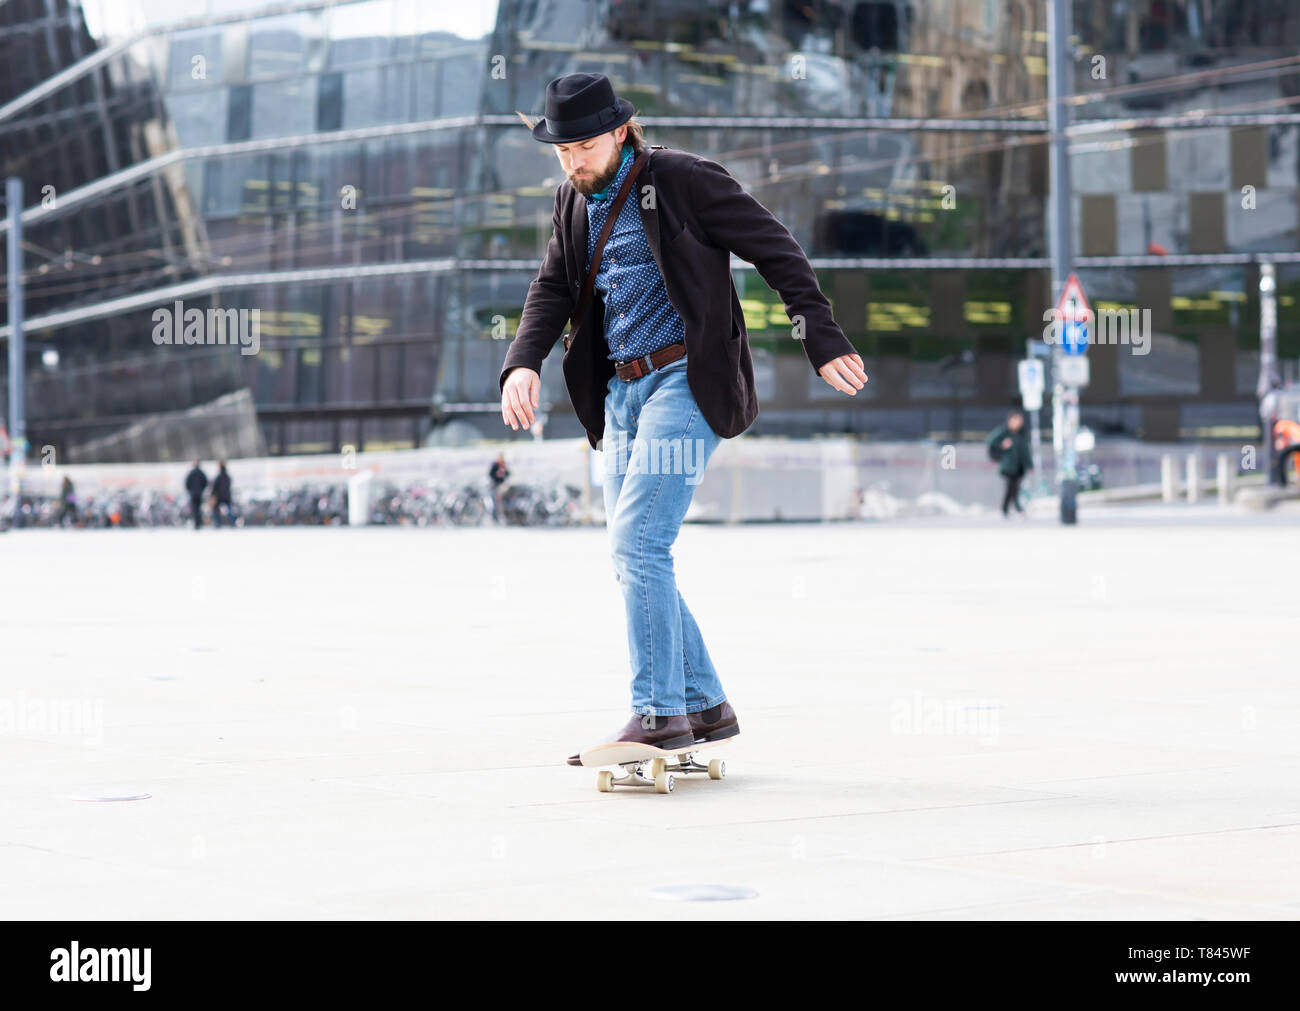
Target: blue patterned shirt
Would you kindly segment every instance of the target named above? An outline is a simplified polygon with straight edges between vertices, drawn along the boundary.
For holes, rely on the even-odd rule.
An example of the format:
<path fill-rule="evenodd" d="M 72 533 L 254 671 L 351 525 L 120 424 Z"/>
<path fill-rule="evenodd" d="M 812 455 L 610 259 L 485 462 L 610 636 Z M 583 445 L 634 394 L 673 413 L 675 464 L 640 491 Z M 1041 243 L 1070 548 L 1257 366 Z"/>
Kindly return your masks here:
<path fill-rule="evenodd" d="M 594 285 L 605 304 L 604 329 L 610 360 L 625 361 L 643 356 L 684 338 L 684 323 L 668 298 L 662 275 L 654 258 L 643 228 L 635 188 L 627 196 L 606 244 Z M 633 156 L 633 148 L 625 143 L 619 172 L 607 188 L 587 198 L 588 233 L 587 264 L 589 270 L 597 239 L 607 219 L 611 205 L 629 171 Z"/>

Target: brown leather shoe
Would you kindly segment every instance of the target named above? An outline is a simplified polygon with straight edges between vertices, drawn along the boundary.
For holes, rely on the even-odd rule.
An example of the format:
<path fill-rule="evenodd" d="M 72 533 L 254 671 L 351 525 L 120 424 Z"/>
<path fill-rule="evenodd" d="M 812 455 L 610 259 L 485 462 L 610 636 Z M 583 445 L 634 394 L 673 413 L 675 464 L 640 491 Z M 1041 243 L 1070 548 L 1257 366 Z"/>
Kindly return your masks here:
<path fill-rule="evenodd" d="M 688 714 L 688 719 L 697 743 L 722 740 L 736 736 L 740 733 L 737 715 L 730 704 L 725 700 L 717 706 L 700 712 Z"/>
<path fill-rule="evenodd" d="M 614 734 L 599 743 L 603 744 L 625 742 L 648 744 L 666 750 L 688 746 L 695 742 L 695 735 L 690 721 L 684 716 L 660 716 L 633 714 L 628 723 Z M 567 765 L 581 765 L 580 755 L 574 754 L 567 759 Z"/>

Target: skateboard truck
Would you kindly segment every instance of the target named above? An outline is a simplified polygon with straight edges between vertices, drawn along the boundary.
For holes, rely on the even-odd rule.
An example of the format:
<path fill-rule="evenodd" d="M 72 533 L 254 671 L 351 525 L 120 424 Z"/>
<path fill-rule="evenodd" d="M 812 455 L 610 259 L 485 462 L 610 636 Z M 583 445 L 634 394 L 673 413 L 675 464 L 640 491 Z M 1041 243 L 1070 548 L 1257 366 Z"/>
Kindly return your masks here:
<path fill-rule="evenodd" d="M 703 773 L 713 780 L 723 780 L 726 770 L 726 762 L 720 759 L 709 760 L 706 764 L 695 759 L 700 749 L 723 742 L 699 742 L 685 749 L 666 751 L 648 745 L 630 744 L 598 746 L 582 753 L 582 764 L 587 765 L 617 765 L 622 772 L 621 776 L 609 769 L 602 770 L 597 777 L 597 789 L 601 792 L 610 792 L 617 786 L 652 787 L 656 793 L 665 794 L 673 792 L 678 774 Z"/>

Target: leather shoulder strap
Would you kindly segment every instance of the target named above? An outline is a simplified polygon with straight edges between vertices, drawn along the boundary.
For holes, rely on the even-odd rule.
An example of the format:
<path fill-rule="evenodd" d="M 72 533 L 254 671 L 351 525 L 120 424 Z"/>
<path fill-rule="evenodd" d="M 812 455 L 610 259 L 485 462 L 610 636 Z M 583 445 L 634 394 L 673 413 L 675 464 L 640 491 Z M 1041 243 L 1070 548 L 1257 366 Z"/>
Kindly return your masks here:
<path fill-rule="evenodd" d="M 573 321 L 572 331 L 576 332 L 580 325 L 593 291 L 595 279 L 601 260 L 604 247 L 616 220 L 636 178 L 650 156 L 648 150 L 643 150 L 634 161 L 622 184 L 595 245 L 591 262 Z"/>

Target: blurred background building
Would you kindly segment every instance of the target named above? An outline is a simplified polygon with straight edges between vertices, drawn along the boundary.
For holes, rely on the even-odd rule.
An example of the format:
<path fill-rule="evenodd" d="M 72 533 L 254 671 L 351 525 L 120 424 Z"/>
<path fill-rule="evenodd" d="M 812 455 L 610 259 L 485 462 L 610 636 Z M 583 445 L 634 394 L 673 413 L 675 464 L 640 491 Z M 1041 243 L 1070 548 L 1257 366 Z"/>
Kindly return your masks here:
<path fill-rule="evenodd" d="M 777 297 L 748 264 L 735 264 L 763 406 L 753 434 L 859 433 L 882 439 L 981 436 L 1015 399 L 1015 366 L 1050 303 L 1046 239 L 1046 11 L 1042 0 L 316 0 L 0 0 L 0 144 L 4 173 L 24 178 L 28 439 L 71 462 L 317 452 L 515 437 L 499 418 L 498 370 L 549 236 L 554 190 L 563 178 L 551 147 L 534 142 L 515 113 L 541 114 L 546 82 L 571 71 L 603 71 L 636 106 L 650 141 L 717 159 L 789 227 L 811 258 L 842 327 L 865 357 L 872 383 L 851 402 L 813 375 Z M 1149 307 L 1155 332 L 1150 355 L 1095 346 L 1082 420 L 1098 432 L 1150 439 L 1258 439 L 1259 258 L 1277 253 L 1279 342 L 1284 359 L 1299 355 L 1297 226 L 1300 149 L 1300 5 L 1282 0 L 1077 0 L 1073 161 L 1076 267 L 1095 308 Z M 154 345 L 152 311 L 175 304 L 260 309 L 262 348 Z M 579 435 L 555 354 L 542 373 L 548 438 Z"/>

